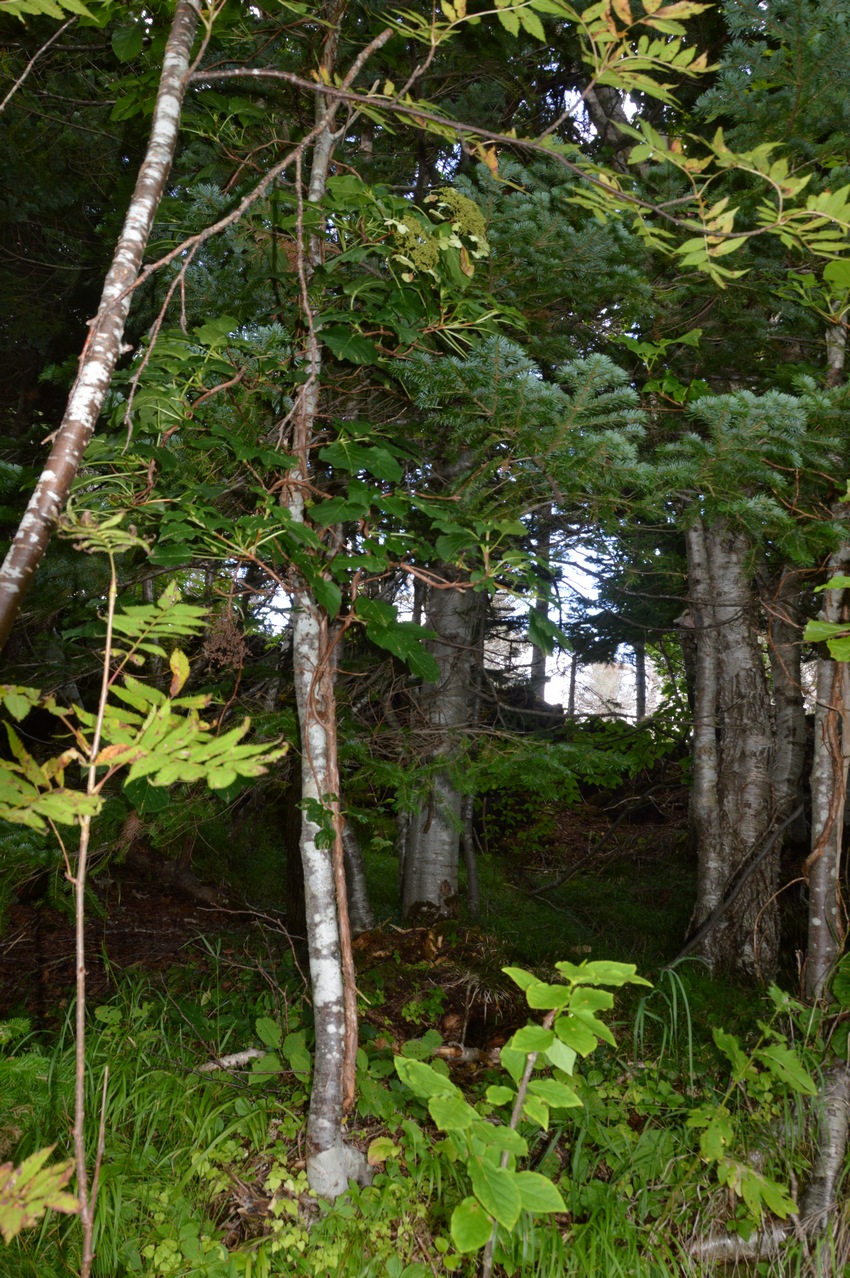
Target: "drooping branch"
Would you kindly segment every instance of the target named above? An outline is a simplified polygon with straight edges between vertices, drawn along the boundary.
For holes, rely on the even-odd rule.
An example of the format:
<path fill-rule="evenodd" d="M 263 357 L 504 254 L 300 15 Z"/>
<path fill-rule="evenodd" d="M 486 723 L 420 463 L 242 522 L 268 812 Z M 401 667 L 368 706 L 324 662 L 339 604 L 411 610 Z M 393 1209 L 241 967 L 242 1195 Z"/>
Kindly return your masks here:
<path fill-rule="evenodd" d="M 132 295 L 155 216 L 173 160 L 178 134 L 183 100 L 190 75 L 190 56 L 200 13 L 199 0 L 179 0 L 166 46 L 148 145 L 103 290 L 97 315 L 92 321 L 63 420 L 53 439 L 53 446 L 0 572 L 0 649 L 4 646 L 18 613 L 24 595 L 43 556 L 54 527 L 66 501 L 103 404 L 121 349 L 124 329 Z"/>

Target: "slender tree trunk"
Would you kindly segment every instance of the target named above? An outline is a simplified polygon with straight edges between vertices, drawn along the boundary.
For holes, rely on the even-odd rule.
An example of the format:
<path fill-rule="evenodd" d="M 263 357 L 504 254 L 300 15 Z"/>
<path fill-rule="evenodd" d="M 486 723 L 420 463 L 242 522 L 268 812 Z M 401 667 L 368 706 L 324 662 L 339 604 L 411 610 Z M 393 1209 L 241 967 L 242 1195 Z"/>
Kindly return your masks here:
<path fill-rule="evenodd" d="M 638 723 L 642 722 L 646 717 L 647 693 L 647 676 L 646 647 L 643 639 L 634 643 L 636 701 L 635 716 Z"/>
<path fill-rule="evenodd" d="M 809 881 L 808 952 L 806 971 L 806 992 L 812 998 L 818 997 L 841 950 L 845 923 L 839 889 L 850 744 L 850 665 L 823 655 L 818 658 L 813 763 L 811 777 L 812 811 L 812 850 L 807 862 Z M 847 590 L 838 589 L 823 592 L 820 619 L 831 622 L 844 621 L 850 616 Z M 850 574 L 850 545 L 843 545 L 829 558 L 829 577 Z"/>
<path fill-rule="evenodd" d="M 342 829 L 347 897 L 351 931 L 355 936 L 371 930 L 375 925 L 373 912 L 368 894 L 363 853 L 358 839 L 347 820 Z"/>
<path fill-rule="evenodd" d="M 551 557 L 551 522 L 552 508 L 551 503 L 546 509 L 541 511 L 537 516 L 536 554 L 539 566 L 548 568 Z M 530 673 L 531 689 L 535 697 L 545 702 L 547 678 L 546 670 L 547 658 L 545 651 L 537 646 L 532 646 Z M 548 619 L 549 610 L 547 599 L 542 597 L 537 599 L 534 605 L 535 611 L 545 619 Z"/>
<path fill-rule="evenodd" d="M 774 757 L 773 784 L 777 820 L 782 821 L 801 804 L 807 741 L 806 719 L 801 680 L 801 651 L 803 627 L 796 573 L 787 569 L 782 576 L 771 603 L 768 633 L 768 647 L 773 693 L 775 753 Z M 808 832 L 805 815 L 802 811 L 789 828 L 788 837 L 792 843 L 801 844 L 807 840 Z"/>
<path fill-rule="evenodd" d="M 772 716 L 764 663 L 758 639 L 753 590 L 744 570 L 750 547 L 745 536 L 720 522 L 709 528 L 697 526 L 688 533 L 689 572 L 696 599 L 697 651 L 698 655 L 695 742 L 695 784 L 694 795 L 699 872 L 698 896 L 693 922 L 698 925 L 716 908 L 769 833 L 774 817 L 772 782 L 773 756 Z M 699 951 L 714 970 L 735 970 L 752 978 L 772 974 L 778 954 L 779 928 L 775 895 L 778 879 L 779 846 L 774 846 L 700 945 Z"/>
<path fill-rule="evenodd" d="M 351 1178 L 365 1185 L 372 1177 L 363 1153 L 343 1143 L 342 1118 L 353 1107 L 357 1027 L 356 988 L 347 905 L 336 729 L 335 674 L 335 638 L 328 615 L 306 580 L 293 576 L 293 669 L 302 748 L 302 805 L 301 854 L 304 871 L 307 938 L 315 1020 L 315 1058 L 307 1132 L 307 1178 L 313 1192 L 331 1200 L 344 1193 Z M 288 472 L 284 500 L 293 522 L 306 523 L 305 496 L 311 481 L 310 459 L 318 413 L 323 351 L 308 288 L 322 255 L 322 236 L 313 233 L 298 258 L 302 318 L 307 328 L 304 356 L 306 378 L 292 411 L 295 468 Z M 337 107 L 319 98 L 307 203 L 319 204 L 324 196 L 336 135 L 333 128 Z M 328 15 L 327 33 L 322 48 L 322 68 L 332 75 L 346 0 L 339 0 Z M 346 88 L 368 55 L 387 41 L 392 33 L 388 29 L 365 47 L 342 83 Z M 297 174 L 299 195 L 298 244 L 305 243 L 299 164 Z"/>
<path fill-rule="evenodd" d="M 693 777 L 689 803 L 690 839 L 698 858 L 697 902 L 692 923 L 697 924 L 710 914 L 719 902 L 724 879 L 719 833 L 720 826 L 718 782 L 718 636 L 703 523 L 699 521 L 686 530 L 689 592 L 689 610 L 688 641 L 694 654 L 694 718 L 692 736 L 692 759 Z"/>
<path fill-rule="evenodd" d="M 568 693 L 568 701 L 566 717 L 574 720 L 576 712 L 576 692 L 578 661 L 577 653 L 573 651 L 570 662 L 570 671 Z"/>
<path fill-rule="evenodd" d="M 103 289 L 98 313 L 91 323 L 63 420 L 55 435 L 49 456 L 0 571 L 0 650 L 4 646 L 18 613 L 24 595 L 43 556 L 53 530 L 65 504 L 103 404 L 121 348 L 127 314 L 154 218 L 167 180 L 177 142 L 182 105 L 190 71 L 190 56 L 200 9 L 198 0 L 178 0 L 165 51 L 148 146 Z"/>
<path fill-rule="evenodd" d="M 842 947 L 845 921 L 839 889 L 850 745 L 850 670 L 847 663 L 835 662 L 825 653 L 818 658 L 813 767 L 811 777 L 812 807 L 812 850 L 807 862 L 809 890 L 808 949 L 806 971 L 806 991 L 811 998 L 819 996 Z M 832 323 L 826 330 L 827 364 L 826 384 L 833 388 L 843 383 L 846 360 L 846 331 L 842 323 Z M 820 618 L 834 623 L 848 618 L 848 594 L 843 588 L 824 592 Z M 850 573 L 850 544 L 844 544 L 829 558 L 828 578 Z M 844 516 L 843 506 L 837 503 L 832 512 L 838 520 Z"/>
<path fill-rule="evenodd" d="M 423 685 L 417 707 L 422 731 L 425 735 L 425 755 L 436 765 L 429 792 L 420 812 L 411 815 L 404 858 L 402 908 L 405 918 L 421 914 L 441 916 L 453 913 L 457 896 L 462 797 L 461 790 L 453 780 L 448 766 L 457 752 L 465 731 L 469 728 L 475 701 L 475 663 L 486 600 L 484 595 L 461 587 L 430 588 L 425 623 L 439 635 L 430 646 L 441 672 L 438 683 Z M 443 575 L 449 580 L 452 572 L 446 568 Z"/>

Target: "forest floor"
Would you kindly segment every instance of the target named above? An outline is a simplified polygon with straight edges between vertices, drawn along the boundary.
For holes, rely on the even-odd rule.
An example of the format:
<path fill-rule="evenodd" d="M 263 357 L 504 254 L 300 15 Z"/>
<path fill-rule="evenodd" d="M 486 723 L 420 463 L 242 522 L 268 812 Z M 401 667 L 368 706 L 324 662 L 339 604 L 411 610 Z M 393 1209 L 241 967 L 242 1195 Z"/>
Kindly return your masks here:
<path fill-rule="evenodd" d="M 676 943 L 669 917 L 680 927 L 688 907 L 671 900 L 689 874 L 685 861 L 686 791 L 673 783 L 654 785 L 648 795 L 609 794 L 575 807 L 553 810 L 534 839 L 518 839 L 512 856 L 504 848 L 482 858 L 482 906 L 480 926 L 453 922 L 433 928 L 403 928 L 388 913 L 377 929 L 355 942 L 364 993 L 381 1018 L 414 1022 L 430 1015 L 442 1032 L 463 1022 L 463 1033 L 479 1039 L 495 1033 L 501 1003 L 509 1020 L 516 991 L 500 972 L 510 961 L 551 962 L 558 958 L 613 957 L 652 962 L 674 956 L 664 952 Z M 111 996 L 123 971 L 165 979 L 171 971 L 202 968 L 209 957 L 238 967 L 242 961 L 272 970 L 282 951 L 297 953 L 297 940 L 289 937 L 278 914 L 219 906 L 198 901 L 146 865 L 114 862 L 91 878 L 86 941 L 87 994 L 92 1007 Z M 0 1018 L 27 1015 L 39 1031 L 55 1029 L 72 1001 L 75 969 L 73 919 L 69 908 L 59 908 L 45 896 L 13 903 L 0 944 Z"/>

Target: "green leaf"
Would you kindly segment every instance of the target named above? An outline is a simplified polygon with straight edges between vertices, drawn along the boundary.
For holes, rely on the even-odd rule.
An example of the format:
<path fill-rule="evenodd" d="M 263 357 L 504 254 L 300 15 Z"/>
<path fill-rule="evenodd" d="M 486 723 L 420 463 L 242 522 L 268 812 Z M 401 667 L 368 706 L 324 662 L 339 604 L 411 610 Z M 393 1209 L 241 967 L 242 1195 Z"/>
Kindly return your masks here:
<path fill-rule="evenodd" d="M 340 440 L 321 449 L 319 454 L 321 458 L 337 468 L 353 472 L 364 470 L 377 478 L 396 483 L 400 481 L 403 475 L 402 467 L 396 458 L 388 449 L 377 446 L 367 446 L 348 440 Z"/>
<path fill-rule="evenodd" d="M 566 1211 L 566 1206 L 559 1191 L 549 1178 L 539 1173 L 528 1171 L 519 1171 L 514 1174 L 515 1181 L 519 1187 L 523 1209 L 540 1214 Z"/>
<path fill-rule="evenodd" d="M 459 1253 L 464 1254 L 479 1250 L 486 1245 L 491 1235 L 493 1226 L 492 1221 L 480 1203 L 474 1197 L 466 1197 L 453 1211 L 450 1228 L 453 1243 Z"/>
<path fill-rule="evenodd" d="M 361 365 L 378 364 L 379 355 L 374 343 L 352 329 L 341 326 L 331 326 L 321 330 L 321 339 L 338 359 Z"/>
<path fill-rule="evenodd" d="M 554 1026 L 555 1031 L 559 1039 L 580 1056 L 585 1056 L 596 1049 L 598 1042 L 597 1036 L 578 1018 L 571 1015 L 558 1017 Z"/>
<path fill-rule="evenodd" d="M 529 1007 L 538 1010 L 554 1010 L 563 1008 L 571 1001 L 572 993 L 568 988 L 562 985 L 553 985 L 542 982 L 535 982 L 526 989 L 526 996 Z"/>
<path fill-rule="evenodd" d="M 401 1151 L 400 1146 L 396 1145 L 388 1136 L 372 1139 L 367 1152 L 367 1161 L 370 1167 L 385 1162 L 388 1158 L 397 1157 Z"/>
<path fill-rule="evenodd" d="M 490 1085 L 486 1090 L 485 1095 L 487 1100 L 491 1103 L 497 1105 L 503 1105 L 513 1102 L 516 1095 L 515 1089 L 502 1085 Z"/>
<path fill-rule="evenodd" d="M 607 985 L 618 987 L 628 984 L 636 984 L 650 987 L 652 983 L 636 975 L 637 969 L 635 965 L 609 961 L 586 961 L 579 965 L 561 961 L 555 964 L 556 969 L 573 985 Z"/>
<path fill-rule="evenodd" d="M 549 1120 L 549 1109 L 545 1102 L 539 1097 L 532 1094 L 528 1094 L 525 1099 L 523 1105 L 523 1113 L 532 1121 L 538 1124 L 544 1131 L 548 1130 Z"/>
<path fill-rule="evenodd" d="M 529 1025 L 515 1032 L 509 1041 L 511 1046 L 517 1050 L 527 1053 L 546 1051 L 555 1040 L 554 1032 L 541 1026 L 533 1025 Z"/>
<path fill-rule="evenodd" d="M 528 614 L 528 635 L 529 641 L 548 655 L 552 654 L 558 646 L 564 651 L 572 651 L 572 646 L 568 637 L 560 628 L 545 615 L 532 608 Z"/>
<path fill-rule="evenodd" d="M 528 1153 L 528 1145 L 525 1139 L 515 1130 L 503 1124 L 494 1124 L 478 1119 L 470 1128 L 469 1134 L 471 1138 L 490 1150 L 497 1150 L 501 1152 L 507 1152 L 521 1158 L 526 1157 Z M 480 1147 L 474 1147 L 476 1153 L 481 1153 Z"/>
<path fill-rule="evenodd" d="M 327 612 L 328 616 L 332 618 L 337 616 L 342 602 L 342 593 L 340 588 L 336 583 L 317 574 L 311 582 L 313 593 L 320 606 Z"/>
<path fill-rule="evenodd" d="M 163 811 L 171 805 L 171 794 L 166 788 L 153 786 L 146 778 L 140 778 L 134 781 L 125 782 L 123 789 L 129 801 L 140 815 L 150 815 Z"/>
<path fill-rule="evenodd" d="M 523 990 L 527 990 L 530 986 L 539 982 L 539 978 L 524 969 L 513 967 L 503 967 L 502 970 L 511 979 Z"/>
<path fill-rule="evenodd" d="M 459 1091 L 450 1080 L 425 1063 L 406 1059 L 400 1056 L 394 1056 L 396 1071 L 402 1082 L 406 1084 L 415 1095 L 424 1098 L 459 1095 Z"/>
<path fill-rule="evenodd" d="M 255 1025 L 257 1036 L 263 1044 L 271 1049 L 277 1050 L 281 1044 L 281 1034 L 280 1027 L 277 1021 L 269 1017 L 261 1017 L 256 1020 Z"/>
<path fill-rule="evenodd" d="M 813 1096 L 817 1095 L 818 1088 L 792 1049 L 783 1043 L 772 1043 L 756 1052 L 756 1058 L 762 1062 L 774 1076 L 784 1082 L 797 1093 Z"/>
<path fill-rule="evenodd" d="M 529 1092 L 543 1100 L 551 1108 L 571 1108 L 580 1107 L 582 1103 L 580 1099 L 573 1089 L 564 1084 L 553 1079 L 542 1078 L 540 1079 L 532 1079 L 529 1084 Z"/>
<path fill-rule="evenodd" d="M 576 1052 L 559 1038 L 555 1038 L 553 1042 L 545 1053 L 546 1058 L 549 1063 L 569 1075 L 573 1073 L 576 1057 Z"/>
<path fill-rule="evenodd" d="M 113 31 L 111 39 L 112 49 L 119 62 L 126 63 L 138 56 L 142 49 L 145 28 L 141 22 L 137 22 L 130 25 L 121 25 Z"/>
<path fill-rule="evenodd" d="M 841 1007 L 850 1007 L 850 955 L 845 955 L 838 964 L 831 986 L 833 995 Z"/>
<path fill-rule="evenodd" d="M 474 1193 L 486 1211 L 507 1229 L 512 1230 L 518 1219 L 522 1206 L 520 1192 L 513 1172 L 493 1165 L 477 1155 L 473 1155 L 469 1160 L 468 1167 Z"/>
<path fill-rule="evenodd" d="M 428 1109 L 438 1129 L 444 1131 L 454 1131 L 468 1129 L 478 1118 L 476 1111 L 458 1093 L 453 1095 L 444 1095 L 432 1096 L 428 1102 Z"/>

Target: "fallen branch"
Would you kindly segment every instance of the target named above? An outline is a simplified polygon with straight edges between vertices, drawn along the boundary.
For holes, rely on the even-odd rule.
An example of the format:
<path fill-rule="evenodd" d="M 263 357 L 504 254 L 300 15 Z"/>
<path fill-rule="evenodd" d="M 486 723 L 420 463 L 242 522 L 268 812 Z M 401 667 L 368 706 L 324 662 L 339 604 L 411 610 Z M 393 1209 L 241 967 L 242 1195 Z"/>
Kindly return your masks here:
<path fill-rule="evenodd" d="M 206 1073 L 222 1069 L 228 1070 L 241 1067 L 256 1059 L 260 1059 L 267 1055 L 266 1051 L 254 1048 L 250 1048 L 242 1051 L 226 1055 L 215 1059 L 199 1067 L 199 1072 Z"/>

